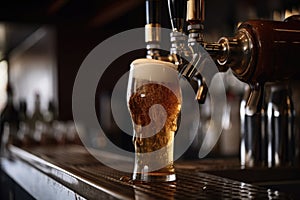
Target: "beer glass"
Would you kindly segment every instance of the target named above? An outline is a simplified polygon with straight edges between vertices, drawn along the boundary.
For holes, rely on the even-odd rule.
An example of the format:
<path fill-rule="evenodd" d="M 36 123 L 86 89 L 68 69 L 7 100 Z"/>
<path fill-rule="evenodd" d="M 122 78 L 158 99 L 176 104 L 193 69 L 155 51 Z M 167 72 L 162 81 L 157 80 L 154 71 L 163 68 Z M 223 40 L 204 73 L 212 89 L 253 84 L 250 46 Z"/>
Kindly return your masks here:
<path fill-rule="evenodd" d="M 177 119 L 180 112 L 182 99 L 177 70 L 174 64 L 167 62 L 150 59 L 137 59 L 131 63 L 127 92 L 127 98 L 128 108 L 131 116 L 133 127 L 133 141 L 135 149 L 135 161 L 132 179 L 136 182 L 174 181 L 176 180 L 175 170 L 173 165 L 174 139 L 174 135 L 177 128 Z"/>

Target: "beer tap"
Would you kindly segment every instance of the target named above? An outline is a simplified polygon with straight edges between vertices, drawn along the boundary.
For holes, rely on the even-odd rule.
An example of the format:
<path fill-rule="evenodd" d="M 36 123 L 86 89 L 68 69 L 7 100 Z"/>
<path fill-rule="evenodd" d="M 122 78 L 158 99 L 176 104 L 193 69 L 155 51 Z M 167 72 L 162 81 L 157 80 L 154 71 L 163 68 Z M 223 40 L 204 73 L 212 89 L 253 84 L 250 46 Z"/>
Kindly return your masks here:
<path fill-rule="evenodd" d="M 159 51 L 160 47 L 161 35 L 161 23 L 160 25 L 161 18 L 160 20 L 161 1 L 159 0 L 146 0 L 146 16 L 145 35 L 145 39 L 147 51 L 147 58 L 157 59 L 160 60 L 161 58 Z"/>
<path fill-rule="evenodd" d="M 190 1 L 182 0 L 168 0 L 168 5 L 171 23 L 172 27 L 172 31 L 170 35 L 171 41 L 171 46 L 170 53 L 174 63 L 178 66 L 178 70 L 181 75 L 191 82 L 196 82 L 198 86 L 196 97 L 199 103 L 204 103 L 208 89 L 204 79 L 197 69 L 198 63 L 200 63 L 201 55 L 199 48 L 199 43 L 203 42 L 203 35 L 202 35 L 204 16 L 204 10 L 202 2 L 191 1 L 195 3 L 195 7 L 191 7 Z M 189 23 L 188 30 L 189 30 L 188 39 L 184 32 L 184 24 L 187 15 L 187 21 Z M 188 16 L 186 13 L 186 7 L 188 10 Z"/>
<path fill-rule="evenodd" d="M 283 21 L 259 20 L 251 20 L 241 23 L 232 37 L 222 37 L 216 42 L 206 42 L 204 38 L 204 0 L 168 0 L 168 7 L 172 29 L 170 36 L 171 47 L 169 56 L 162 56 L 159 54 L 160 44 L 160 29 L 159 18 L 160 0 L 146 0 L 147 16 L 146 32 L 147 54 L 147 58 L 157 59 L 174 63 L 180 76 L 186 78 L 191 84 L 198 83 L 196 98 L 200 103 L 204 103 L 210 82 L 209 77 L 206 77 L 204 69 L 206 54 L 209 55 L 217 66 L 219 72 L 225 72 L 230 69 L 236 78 L 249 85 L 250 91 L 243 103 L 243 107 L 241 111 L 245 118 L 245 126 L 241 133 L 241 140 L 245 137 L 251 138 L 244 147 L 242 145 L 246 143 L 241 142 L 241 152 L 249 151 L 249 154 L 241 155 L 241 163 L 247 165 L 246 156 L 250 157 L 251 163 L 255 163 L 258 158 L 256 154 L 260 154 L 260 152 L 255 150 L 264 148 L 259 146 L 262 141 L 254 142 L 251 140 L 260 137 L 266 138 L 266 134 L 261 133 L 264 118 L 263 113 L 263 109 L 264 99 L 266 95 L 264 89 L 266 83 L 272 82 L 283 83 L 290 80 L 300 80 L 300 69 L 299 65 L 300 45 L 300 16 L 292 16 Z M 293 106 L 285 106 L 289 108 Z"/>
<path fill-rule="evenodd" d="M 237 79 L 250 85 L 250 91 L 241 109 L 241 113 L 243 113 L 246 120 L 244 129 L 241 130 L 241 152 L 248 152 L 241 156 L 241 164 L 250 166 L 258 162 L 264 162 L 260 151 L 264 151 L 265 146 L 263 144 L 266 138 L 266 134 L 262 133 L 261 124 L 263 120 L 262 107 L 264 101 L 265 91 L 264 93 L 265 83 L 272 82 L 279 82 L 283 83 L 287 80 L 300 80 L 300 74 L 299 60 L 300 50 L 300 16 L 293 16 L 283 21 L 257 20 L 250 20 L 242 23 L 238 27 L 233 37 L 222 37 L 216 42 L 209 43 L 205 41 L 203 35 L 204 25 L 204 0 L 168 0 L 170 17 L 172 26 L 171 41 L 171 61 L 177 65 L 179 73 L 190 81 L 197 80 L 198 84 L 198 89 L 196 97 L 202 104 L 205 100 L 207 90 L 206 81 L 209 85 L 209 81 L 202 76 L 203 54 L 208 53 L 217 65 L 219 72 L 224 72 L 230 69 Z M 188 37 L 185 36 L 183 27 L 186 14 L 186 20 Z M 243 140 L 250 140 L 244 143 Z M 271 136 L 266 139 L 270 140 Z"/>
<path fill-rule="evenodd" d="M 199 89 L 198 89 L 196 97 L 202 104 L 205 100 L 207 91 L 207 86 L 204 79 L 198 69 L 201 62 L 201 52 L 199 48 L 203 47 L 215 61 L 218 66 L 219 71 L 224 72 L 231 68 L 236 76 L 241 79 L 245 79 L 245 73 L 249 71 L 254 62 L 248 63 L 254 60 L 254 53 L 252 41 L 249 34 L 242 30 L 234 37 L 228 38 L 223 37 L 217 43 L 208 43 L 204 41 L 203 33 L 204 27 L 204 0 L 169 0 L 169 11 L 172 25 L 171 42 L 172 46 L 170 52 L 181 75 L 185 77 L 189 80 L 193 79 L 197 79 Z M 251 85 L 252 91 L 249 100 L 247 104 L 251 110 L 255 109 L 257 101 L 260 97 L 262 87 L 257 83 Z M 188 38 L 186 38 L 183 29 L 183 23 L 185 12 L 182 10 L 186 10 L 186 18 L 188 34 Z M 183 62 L 183 58 L 189 58 L 190 62 Z"/>
<path fill-rule="evenodd" d="M 221 37 L 218 42 L 211 43 L 205 42 L 203 38 L 204 6 L 204 0 L 169 0 L 169 9 L 173 30 L 171 34 L 171 55 L 179 66 L 179 72 L 188 79 L 192 78 L 198 73 L 197 69 L 201 63 L 200 59 L 201 54 L 198 48 L 200 44 L 206 50 L 216 63 L 219 71 L 224 72 L 230 68 L 235 76 L 240 80 L 249 84 L 251 91 L 247 103 L 248 111 L 253 113 L 257 109 L 265 82 L 274 81 L 279 81 L 289 79 L 300 79 L 300 68 L 297 67 L 299 62 L 298 57 L 300 50 L 300 24 L 299 17 L 294 16 L 282 22 L 278 22 L 265 20 L 253 20 L 242 23 L 237 30 L 233 37 Z M 182 18 L 184 14 L 183 10 L 187 10 L 186 15 L 188 38 L 184 39 L 182 27 Z M 191 63 L 186 63 L 177 57 L 191 57 Z M 187 39 L 188 48 L 185 47 L 186 43 Z"/>
<path fill-rule="evenodd" d="M 187 0 L 172 0 L 168 1 L 169 12 L 172 26 L 172 31 L 170 35 L 171 41 L 170 56 L 162 56 L 159 51 L 160 47 L 161 37 L 161 21 L 160 17 L 161 11 L 161 0 L 146 0 L 146 16 L 145 35 L 145 39 L 147 51 L 147 58 L 165 61 L 172 62 L 178 67 L 178 71 L 191 82 L 192 86 L 194 83 L 198 85 L 196 97 L 199 103 L 204 103 L 208 89 L 204 80 L 200 73 L 195 73 L 197 72 L 196 68 L 190 72 L 181 73 L 180 71 L 184 69 L 194 69 L 194 67 L 182 67 L 188 65 L 195 65 L 199 62 L 200 56 L 197 46 L 194 40 L 190 39 L 190 48 L 187 44 L 188 39 L 184 32 L 184 27 L 185 23 Z M 190 35 L 194 35 L 199 36 L 195 33 Z M 186 61 L 188 60 L 193 60 L 190 62 Z"/>

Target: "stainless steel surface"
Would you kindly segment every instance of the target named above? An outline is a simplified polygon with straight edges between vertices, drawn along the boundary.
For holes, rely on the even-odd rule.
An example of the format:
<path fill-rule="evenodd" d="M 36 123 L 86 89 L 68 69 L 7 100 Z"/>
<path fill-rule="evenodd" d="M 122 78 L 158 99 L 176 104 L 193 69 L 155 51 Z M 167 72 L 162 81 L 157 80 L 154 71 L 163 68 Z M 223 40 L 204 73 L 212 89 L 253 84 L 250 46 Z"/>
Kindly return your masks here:
<path fill-rule="evenodd" d="M 14 160 L 9 164 L 13 166 L 22 163 L 37 169 L 51 178 L 62 184 L 84 198 L 91 199 L 98 199 L 102 197 L 122 199 L 230 199 L 234 198 L 241 199 L 247 199 L 251 198 L 262 199 L 288 199 L 288 196 L 278 191 L 264 188 L 249 184 L 220 177 L 202 172 L 209 169 L 213 169 L 206 164 L 200 166 L 198 162 L 180 162 L 176 165 L 177 181 L 170 183 L 134 184 L 129 180 L 130 174 L 121 172 L 107 167 L 103 165 L 95 159 L 81 146 L 65 146 L 41 147 L 29 148 L 25 150 L 12 146 L 10 148 Z M 215 166 L 215 173 L 220 172 L 226 172 L 226 167 L 223 162 L 212 162 L 209 164 Z M 23 171 L 23 177 L 31 177 L 32 170 Z M 226 166 L 235 168 L 239 170 L 235 161 Z M 51 185 L 46 187 L 53 187 Z M 47 190 L 50 188 L 43 188 Z"/>
<path fill-rule="evenodd" d="M 12 160 L 8 159 L 2 159 L 1 163 L 1 167 L 9 177 L 11 177 L 14 181 L 31 195 L 35 199 L 59 199 L 63 200 L 70 199 L 79 200 L 86 199 L 75 191 L 62 184 L 49 176 L 45 175 L 43 171 L 41 171 L 37 168 L 34 167 L 30 164 L 22 160 L 16 159 Z M 67 181 L 77 184 L 77 180 L 71 177 L 66 175 L 64 177 L 70 179 Z"/>
<path fill-rule="evenodd" d="M 275 83 L 266 85 L 266 92 L 270 94 L 266 97 L 265 118 L 265 128 L 264 130 L 267 137 L 267 162 L 269 167 L 284 165 L 294 165 L 296 160 L 296 154 L 297 148 L 295 144 L 295 130 L 294 128 L 295 112 L 291 95 L 291 89 L 287 83 Z"/>
<path fill-rule="evenodd" d="M 242 79 L 249 71 L 253 70 L 255 59 L 255 53 L 254 49 L 253 40 L 247 30 L 243 29 L 239 29 L 235 35 L 235 36 L 231 38 L 227 38 L 223 37 L 219 40 L 219 44 L 224 48 L 219 52 L 219 56 L 216 57 L 219 65 L 229 67 L 238 78 Z"/>
<path fill-rule="evenodd" d="M 237 28 L 235 35 L 232 37 L 221 37 L 217 43 L 212 43 L 205 41 L 203 36 L 204 8 L 204 0 L 188 0 L 187 5 L 186 22 L 188 35 L 188 39 L 183 37 L 186 30 L 178 29 L 175 22 L 179 15 L 181 19 L 184 14 L 185 4 L 180 0 L 169 0 L 169 11 L 173 28 L 171 35 L 171 40 L 172 46 L 170 52 L 178 68 L 179 73 L 190 81 L 195 79 L 198 83 L 197 99 L 203 103 L 205 99 L 207 91 L 206 85 L 210 86 L 210 81 L 207 77 L 201 78 L 205 71 L 201 66 L 204 62 L 204 58 L 207 52 L 213 59 L 218 66 L 219 72 L 225 72 L 230 68 L 234 75 L 240 80 L 250 85 L 251 91 L 241 108 L 241 164 L 246 166 L 263 165 L 267 162 L 269 167 L 281 165 L 281 163 L 295 164 L 299 157 L 295 156 L 299 151 L 299 147 L 296 147 L 295 138 L 294 109 L 288 106 L 284 109 L 280 109 L 281 105 L 268 104 L 268 108 L 262 110 L 263 99 L 265 95 L 263 90 L 266 83 L 271 82 L 283 82 L 287 80 L 298 80 L 299 76 L 297 63 L 299 59 L 297 55 L 300 50 L 299 42 L 299 16 L 294 16 L 285 21 L 257 20 L 250 20 L 240 24 Z M 285 98 L 288 95 L 284 95 L 285 101 L 279 104 L 292 105 L 291 101 L 292 97 Z M 261 111 L 268 115 L 266 119 L 262 118 Z M 182 4 L 183 8 L 179 11 L 178 4 Z M 203 47 L 206 51 L 202 51 Z"/>
<path fill-rule="evenodd" d="M 189 30 L 189 34 L 187 38 L 182 29 L 178 29 L 175 27 L 173 27 L 173 30 L 170 35 L 171 44 L 170 53 L 172 56 L 174 63 L 178 66 L 178 70 L 180 74 L 186 78 L 190 82 L 195 80 L 198 84 L 198 88 L 196 96 L 196 100 L 200 103 L 204 103 L 207 95 L 208 88 L 205 80 L 199 72 L 199 67 L 201 62 L 200 60 L 204 57 L 201 50 L 199 43 L 203 41 L 203 33 L 202 35 L 203 25 L 195 22 L 195 24 L 191 22 L 188 28 Z M 176 18 L 176 12 L 173 11 L 177 1 L 169 1 L 169 11 L 172 19 Z M 182 12 L 179 16 L 184 17 Z M 171 15 L 172 13 L 175 17 Z"/>
<path fill-rule="evenodd" d="M 259 91 L 252 91 L 248 88 L 246 88 L 243 100 L 241 101 L 240 108 L 241 135 L 240 152 L 241 165 L 250 167 L 262 165 L 262 159 L 261 157 L 263 152 L 262 147 L 262 127 L 261 107 L 257 107 L 262 105 L 258 103 L 262 97 L 261 92 Z M 253 98 L 252 103 L 249 103 L 249 99 L 251 101 Z"/>
<path fill-rule="evenodd" d="M 290 84 L 289 82 L 279 82 L 277 83 L 266 83 L 263 90 L 261 86 L 259 90 L 249 90 L 245 92 L 245 96 L 241 103 L 240 108 L 241 132 L 241 164 L 249 167 L 252 166 L 266 166 L 270 167 L 281 166 L 299 166 L 297 155 L 299 148 L 297 144 L 297 136 L 295 127 L 296 112 L 292 98 L 292 94 Z"/>
<path fill-rule="evenodd" d="M 251 86 L 250 88 L 250 92 L 247 98 L 245 106 L 245 114 L 249 116 L 253 116 L 258 113 L 260 113 L 262 105 L 263 93 L 263 86 L 262 86 L 258 84 L 254 86 Z"/>

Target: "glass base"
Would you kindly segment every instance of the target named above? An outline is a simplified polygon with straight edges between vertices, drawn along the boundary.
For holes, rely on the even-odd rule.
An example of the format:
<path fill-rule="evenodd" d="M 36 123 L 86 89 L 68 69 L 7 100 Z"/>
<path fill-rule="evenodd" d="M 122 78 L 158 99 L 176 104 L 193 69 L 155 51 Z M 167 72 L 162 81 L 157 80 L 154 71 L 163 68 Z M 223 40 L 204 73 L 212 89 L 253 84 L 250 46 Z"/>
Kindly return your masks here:
<path fill-rule="evenodd" d="M 132 177 L 132 180 L 135 182 L 167 182 L 176 181 L 176 174 L 174 173 L 168 173 L 154 172 L 150 172 L 148 173 L 134 173 Z"/>

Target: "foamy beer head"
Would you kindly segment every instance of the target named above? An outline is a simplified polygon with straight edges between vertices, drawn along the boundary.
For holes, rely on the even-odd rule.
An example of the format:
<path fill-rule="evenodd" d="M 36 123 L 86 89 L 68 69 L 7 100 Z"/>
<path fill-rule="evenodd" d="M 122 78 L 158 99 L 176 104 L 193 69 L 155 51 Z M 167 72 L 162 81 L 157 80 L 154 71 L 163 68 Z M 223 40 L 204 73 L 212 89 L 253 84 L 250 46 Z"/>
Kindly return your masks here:
<path fill-rule="evenodd" d="M 146 128 L 151 121 L 153 125 L 151 128 L 153 133 L 153 128 L 163 128 L 160 123 L 166 121 L 166 117 L 169 118 L 178 114 L 178 108 L 180 111 L 181 101 L 181 92 L 178 77 L 178 73 L 173 63 L 166 62 L 150 59 L 139 59 L 132 62 L 130 71 L 127 95 L 127 101 L 134 125 L 142 126 L 139 128 Z M 143 137 L 148 137 L 154 134 L 149 132 L 143 133 Z M 161 127 L 157 126 L 161 125 Z"/>
<path fill-rule="evenodd" d="M 130 75 L 134 78 L 142 79 L 155 82 L 174 82 L 174 83 L 178 81 L 178 73 L 176 70 L 176 66 L 170 62 L 166 62 L 152 59 L 137 59 L 131 63 L 131 66 Z"/>
<path fill-rule="evenodd" d="M 132 62 L 130 71 L 127 94 L 128 107 L 131 115 L 134 131 L 134 136 L 133 140 L 136 154 L 135 161 L 135 169 L 133 177 L 134 180 L 156 180 L 162 178 L 162 180 L 174 180 L 175 177 L 173 165 L 173 148 L 174 134 L 177 129 L 177 120 L 181 106 L 181 92 L 178 78 L 178 74 L 174 64 L 166 62 L 149 59 L 139 59 Z"/>
<path fill-rule="evenodd" d="M 148 59 L 138 59 L 132 62 L 130 66 L 130 70 L 129 77 L 127 95 L 127 103 L 129 98 L 134 90 L 143 85 L 147 83 L 159 84 L 164 86 L 169 87 L 176 96 L 181 100 L 181 92 L 178 77 L 178 73 L 174 64 L 167 62 L 152 59 Z"/>

